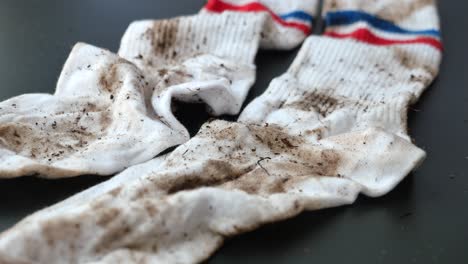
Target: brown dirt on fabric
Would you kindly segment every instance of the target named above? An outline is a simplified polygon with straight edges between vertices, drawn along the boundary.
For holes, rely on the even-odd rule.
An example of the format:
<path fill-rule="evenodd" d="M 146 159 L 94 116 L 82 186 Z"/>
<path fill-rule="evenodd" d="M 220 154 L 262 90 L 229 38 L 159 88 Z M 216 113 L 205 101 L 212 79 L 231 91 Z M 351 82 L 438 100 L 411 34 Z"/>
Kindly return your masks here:
<path fill-rule="evenodd" d="M 106 92 L 111 94 L 109 99 L 113 100 L 114 99 L 114 95 L 118 93 L 118 90 L 122 87 L 123 83 L 123 82 L 119 73 L 119 68 L 122 67 L 122 64 L 127 64 L 132 65 L 129 62 L 123 59 L 119 59 L 119 60 L 111 65 L 109 70 L 107 71 L 103 71 L 99 79 L 99 86 Z"/>
<path fill-rule="evenodd" d="M 174 57 L 178 55 L 172 49 L 174 45 L 177 41 L 177 35 L 179 27 L 179 19 L 171 19 L 155 21 L 152 28 L 148 29 L 146 33 L 150 40 L 155 54 L 158 55 L 168 56 L 168 54 Z"/>
<path fill-rule="evenodd" d="M 110 208 L 108 209 L 104 209 L 101 212 L 99 219 L 97 220 L 97 224 L 102 227 L 106 227 L 120 215 L 120 210 L 116 208 Z"/>
<path fill-rule="evenodd" d="M 200 173 L 183 175 L 174 179 L 169 179 L 166 177 L 162 177 L 161 179 L 157 179 L 155 183 L 160 189 L 165 190 L 168 194 L 172 194 L 181 191 L 193 190 L 202 187 L 209 187 L 221 185 L 225 182 L 234 180 L 240 177 L 250 169 L 240 169 L 236 168 L 229 163 L 224 161 L 209 160 L 203 167 L 203 169 Z"/>
<path fill-rule="evenodd" d="M 161 94 L 163 91 L 167 90 L 167 87 L 173 86 L 184 83 L 187 83 L 193 80 L 193 76 L 191 74 L 187 73 L 187 70 L 181 67 L 178 68 L 180 69 L 168 69 L 164 68 L 160 69 L 157 71 L 159 76 L 158 81 L 153 90 L 154 94 L 157 95 Z"/>
<path fill-rule="evenodd" d="M 396 60 L 404 67 L 411 70 L 412 69 L 413 69 L 417 66 L 411 59 L 409 54 L 404 50 L 397 47 L 393 49 L 395 57 Z"/>
<path fill-rule="evenodd" d="M 377 13 L 377 16 L 392 22 L 398 22 L 402 21 L 410 16 L 415 12 L 429 5 L 433 5 L 435 1 L 431 0 L 414 0 L 405 5 L 399 1 L 395 1 L 392 5 L 388 5 L 388 7 L 384 8 Z"/>
<path fill-rule="evenodd" d="M 63 118 L 63 114 L 54 114 L 44 117 L 39 120 L 35 121 L 8 123 L 0 125 L 0 144 L 18 155 L 48 162 L 58 161 L 66 157 L 72 153 L 78 152 L 86 148 L 91 143 L 99 138 L 98 134 L 88 131 L 97 127 L 91 128 L 79 122 L 84 118 L 96 120 L 96 126 L 101 127 L 101 132 L 105 133 L 105 129 L 113 122 L 109 112 L 102 109 L 91 103 L 88 103 L 83 106 L 81 111 L 73 113 L 66 113 L 70 117 Z M 100 113 L 96 116 L 91 118 L 90 113 Z"/>
<path fill-rule="evenodd" d="M 333 150 L 324 150 L 308 147 L 303 138 L 291 136 L 281 129 L 271 125 L 267 127 L 263 126 L 248 125 L 247 129 L 253 138 L 257 142 L 256 147 L 262 145 L 268 148 L 270 152 L 266 157 L 258 156 L 255 149 L 238 140 L 239 132 L 238 125 L 233 125 L 216 130 L 207 125 L 200 133 L 199 137 L 215 138 L 214 145 L 217 140 L 224 140 L 225 156 L 219 159 L 214 158 L 201 165 L 201 171 L 183 174 L 173 177 L 164 175 L 152 181 L 157 187 L 168 194 L 172 194 L 182 191 L 187 191 L 205 187 L 217 187 L 241 190 L 251 194 L 265 195 L 284 192 L 290 186 L 309 177 L 319 177 L 324 176 L 339 177 L 338 170 L 342 160 L 340 154 Z M 171 163 L 169 159 L 168 166 L 187 166 L 185 162 Z M 225 143 L 231 141 L 232 145 Z M 190 158 L 186 158 L 189 164 Z M 194 154 L 185 154 L 189 156 Z"/>
<path fill-rule="evenodd" d="M 315 90 L 316 91 L 304 93 L 302 98 L 298 101 L 285 104 L 284 106 L 293 108 L 298 109 L 304 111 L 309 111 L 314 110 L 321 115 L 325 117 L 334 111 L 341 108 L 345 107 L 345 102 L 344 100 L 322 92 Z"/>
<path fill-rule="evenodd" d="M 94 251 L 98 253 L 114 247 L 115 243 L 116 243 L 123 240 L 126 236 L 130 235 L 132 231 L 132 227 L 128 224 L 126 223 L 122 223 L 122 219 L 115 219 L 121 222 L 113 224 L 112 223 L 107 226 L 104 233 L 96 244 L 97 245 L 94 249 Z"/>
<path fill-rule="evenodd" d="M 54 246 L 58 245 L 64 241 L 72 241 L 76 238 L 81 234 L 81 226 L 78 221 L 70 220 L 56 220 L 43 223 L 41 228 L 43 237 L 49 246 Z M 60 225 L 60 229 L 56 228 Z"/>

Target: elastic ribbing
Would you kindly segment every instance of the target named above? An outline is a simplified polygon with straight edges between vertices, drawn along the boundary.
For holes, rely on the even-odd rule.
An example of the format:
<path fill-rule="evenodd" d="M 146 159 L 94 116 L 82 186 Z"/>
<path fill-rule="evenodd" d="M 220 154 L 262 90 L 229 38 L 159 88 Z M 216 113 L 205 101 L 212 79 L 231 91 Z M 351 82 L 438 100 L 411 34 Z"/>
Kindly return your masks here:
<path fill-rule="evenodd" d="M 151 54 L 160 63 L 178 61 L 201 54 L 209 54 L 223 58 L 248 64 L 253 64 L 255 56 L 257 52 L 260 40 L 260 35 L 266 16 L 263 14 L 251 15 L 233 12 L 226 12 L 222 14 L 202 14 L 165 20 L 159 20 L 155 21 L 149 20 L 134 22 L 129 28 L 123 38 L 119 55 L 126 57 L 137 56 L 147 54 Z M 158 54 L 158 45 L 162 45 L 162 50 L 163 54 Z M 138 38 L 144 40 L 146 41 L 138 41 Z"/>
<path fill-rule="evenodd" d="M 189 41 L 185 41 L 184 50 L 190 50 L 189 45 L 192 49 L 195 48 L 194 52 L 205 53 L 209 53 L 217 56 L 247 63 L 252 63 L 258 47 L 261 26 L 264 18 L 261 16 L 247 16 L 243 14 L 226 12 L 221 15 L 217 15 L 205 14 L 196 16 L 181 20 L 179 27 L 178 35 L 177 39 L 182 39 L 190 34 L 194 38 Z"/>
<path fill-rule="evenodd" d="M 411 92 L 418 96 L 429 82 L 435 77 L 440 61 L 440 53 L 432 48 L 425 46 L 403 46 L 382 48 L 356 42 L 352 40 L 339 40 L 323 37 L 310 37 L 289 70 L 303 86 L 313 87 L 319 84 L 326 84 L 338 89 L 341 96 L 354 97 L 365 91 L 372 91 L 371 96 L 375 96 L 367 99 L 378 101 L 380 94 L 375 92 L 377 87 L 384 92 Z M 356 75 L 363 71 L 370 71 L 369 78 L 364 82 L 356 83 Z M 424 79 L 418 85 L 404 81 L 411 78 L 412 74 L 417 75 L 419 72 Z M 406 56 L 405 63 L 413 68 L 401 67 L 396 56 Z M 319 65 L 334 63 L 336 63 L 336 67 L 327 71 Z M 378 74 L 379 68 L 385 68 L 391 75 Z M 379 65 L 368 65 L 369 61 L 378 61 Z M 376 67 L 374 74 L 367 68 Z M 396 78 L 402 83 L 392 82 Z M 406 85 L 404 87 L 398 85 Z"/>

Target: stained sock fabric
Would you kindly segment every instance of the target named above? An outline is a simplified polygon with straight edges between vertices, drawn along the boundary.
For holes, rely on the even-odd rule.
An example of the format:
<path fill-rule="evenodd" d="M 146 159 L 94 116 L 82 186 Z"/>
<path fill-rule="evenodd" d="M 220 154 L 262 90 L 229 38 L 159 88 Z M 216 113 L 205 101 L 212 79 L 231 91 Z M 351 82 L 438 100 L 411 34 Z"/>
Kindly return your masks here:
<path fill-rule="evenodd" d="M 271 49 L 291 49 L 297 47 L 311 33 L 315 15 L 318 10 L 319 5 L 319 0 L 293 0 L 289 1 L 269 0 L 209 0 L 201 12 L 214 13 L 220 13 L 229 11 L 233 12 L 252 13 L 264 13 L 268 14 L 268 19 L 263 29 L 261 44 L 262 48 Z"/>
<path fill-rule="evenodd" d="M 0 103 L 0 177 L 8 178 L 34 174 L 50 178 L 68 177 L 85 174 L 113 174 L 133 165 L 146 161 L 167 148 L 179 143 L 185 137 L 184 133 L 170 128 L 163 119 L 146 106 L 144 93 L 147 83 L 141 71 L 131 63 L 106 50 L 80 43 L 74 47 L 64 67 L 58 82 L 55 94 L 27 94 L 10 99 Z"/>
<path fill-rule="evenodd" d="M 120 56 L 134 63 L 145 72 L 153 89 L 149 91 L 153 106 L 157 111 L 166 113 L 173 123 L 178 123 L 170 112 L 170 104 L 173 99 L 195 103 L 206 102 L 212 115 L 231 114 L 238 114 L 248 92 L 255 80 L 255 66 L 254 61 L 260 44 L 260 34 L 266 19 L 266 14 L 246 14 L 235 12 L 226 12 L 222 14 L 201 14 L 193 16 L 164 20 L 149 20 L 133 22 L 129 27 L 123 37 L 119 51 Z"/>
<path fill-rule="evenodd" d="M 295 120 L 297 113 L 289 114 L 290 109 L 299 109 L 306 113 L 307 118 L 302 118 L 303 122 L 317 124 L 318 132 L 311 134 L 318 139 L 332 135 L 372 127 L 378 127 L 401 137 L 409 139 L 407 132 L 407 111 L 410 104 L 415 103 L 422 93 L 438 74 L 441 57 L 441 46 L 436 6 L 430 1 L 413 1 L 325 1 L 326 37 L 310 37 L 304 45 L 296 61 L 287 74 L 275 80 L 263 96 L 259 97 L 245 110 L 240 119 L 247 123 L 270 122 L 278 116 L 285 120 L 277 124 L 284 126 Z"/>
<path fill-rule="evenodd" d="M 121 171 L 125 168 L 151 159 L 167 148 L 186 142 L 189 138 L 188 130 L 174 116 L 171 105 L 173 100 L 195 103 L 205 103 L 212 115 L 238 114 L 248 92 L 255 80 L 255 70 L 254 59 L 263 36 L 283 35 L 284 39 L 293 39 L 296 46 L 304 39 L 305 33 L 295 38 L 293 33 L 297 33 L 297 22 L 288 21 L 305 17 L 316 9 L 301 2 L 287 4 L 266 3 L 278 11 L 290 12 L 284 17 L 289 23 L 272 22 L 276 16 L 263 12 L 241 12 L 225 10 L 221 13 L 209 12 L 197 15 L 156 21 L 150 20 L 133 22 L 124 35 L 118 53 L 120 57 L 95 47 L 75 48 L 65 65 L 54 95 L 27 95 L 14 98 L 1 103 L 2 123 L 0 153 L 0 177 L 7 178 L 36 174 L 42 177 L 53 178 L 69 177 L 86 174 L 110 175 Z M 142 81 L 128 83 L 125 89 L 120 89 L 124 76 L 119 76 L 122 66 L 132 62 L 139 69 L 127 74 Z M 279 26 L 289 32 L 291 24 L 295 29 L 286 37 Z M 130 93 L 138 95 L 136 103 Z M 312 26 L 306 22 L 302 27 Z M 107 63 L 108 59 L 117 63 Z M 106 54 L 99 57 L 93 54 Z M 139 115 L 132 115 L 135 110 Z"/>
<path fill-rule="evenodd" d="M 254 58 L 258 49 L 261 31 L 266 16 L 226 12 L 222 14 L 206 14 L 156 21 L 142 21 L 133 23 L 124 36 L 118 56 L 108 51 L 85 44 L 75 46 L 63 69 L 54 95 L 44 94 L 32 94 L 15 97 L 0 104 L 0 177 L 7 178 L 36 174 L 42 177 L 53 178 L 69 177 L 86 174 L 109 175 L 119 172 L 128 167 L 150 160 L 166 149 L 185 142 L 190 138 L 187 130 L 173 115 L 171 105 L 173 99 L 189 102 L 205 102 L 214 115 L 238 113 L 248 91 L 255 81 L 255 71 Z"/>
<path fill-rule="evenodd" d="M 375 196 L 385 193 L 410 171 L 425 156 L 423 152 L 404 139 L 380 130 L 373 129 L 331 137 L 315 142 L 290 134 L 289 130 L 271 125 L 251 125 L 215 121 L 205 125 L 199 134 L 167 156 L 130 168 L 114 178 L 70 199 L 30 216 L 0 236 L 0 260 L 7 263 L 114 263 L 119 261 L 127 263 L 198 263 L 206 259 L 221 245 L 224 238 L 251 230 L 263 224 L 290 218 L 305 210 L 315 210 L 353 203 L 360 191 Z"/>

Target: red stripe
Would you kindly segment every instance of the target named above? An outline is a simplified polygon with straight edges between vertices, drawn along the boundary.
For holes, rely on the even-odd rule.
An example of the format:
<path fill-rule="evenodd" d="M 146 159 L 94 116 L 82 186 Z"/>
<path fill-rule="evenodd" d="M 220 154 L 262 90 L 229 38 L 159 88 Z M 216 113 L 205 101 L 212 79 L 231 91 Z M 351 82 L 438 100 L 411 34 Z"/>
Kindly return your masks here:
<path fill-rule="evenodd" d="M 295 28 L 301 31 L 306 35 L 309 35 L 311 32 L 311 28 L 306 25 L 300 23 L 284 21 L 280 17 L 267 7 L 259 3 L 255 2 L 239 6 L 227 3 L 220 0 L 209 0 L 204 8 L 212 12 L 220 13 L 228 10 L 232 11 L 251 12 L 260 12 L 265 11 L 269 13 L 275 21 L 284 26 L 289 27 Z"/>
<path fill-rule="evenodd" d="M 359 29 L 351 33 L 345 34 L 330 31 L 325 33 L 325 35 L 336 38 L 352 38 L 369 44 L 385 46 L 385 45 L 406 44 L 426 44 L 432 46 L 440 51 L 444 50 L 443 49 L 442 43 L 438 40 L 434 38 L 426 37 L 419 37 L 414 39 L 406 40 L 397 40 L 385 39 L 378 36 L 373 33 L 367 29 Z"/>

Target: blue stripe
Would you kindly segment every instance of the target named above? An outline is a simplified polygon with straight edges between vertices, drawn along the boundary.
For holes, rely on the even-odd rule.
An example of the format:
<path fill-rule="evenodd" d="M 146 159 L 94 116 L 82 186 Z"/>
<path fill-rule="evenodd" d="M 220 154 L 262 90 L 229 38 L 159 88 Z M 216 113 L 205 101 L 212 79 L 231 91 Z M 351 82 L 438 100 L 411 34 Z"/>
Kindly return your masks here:
<path fill-rule="evenodd" d="M 421 31 L 414 30 L 410 30 L 404 29 L 386 20 L 381 19 L 364 12 L 358 11 L 340 11 L 336 12 L 332 12 L 327 14 L 326 19 L 326 26 L 334 26 L 347 25 L 362 21 L 364 21 L 376 28 L 381 30 L 394 33 L 407 34 L 412 34 L 425 35 L 437 37 L 440 37 L 440 32 L 437 30 L 419 30 Z"/>
<path fill-rule="evenodd" d="M 311 23 L 313 23 L 314 18 L 310 15 L 307 13 L 303 11 L 295 11 L 293 12 L 281 15 L 279 16 L 284 20 L 291 19 L 291 18 L 305 21 Z"/>

